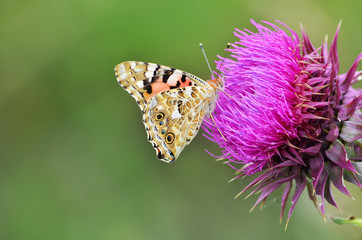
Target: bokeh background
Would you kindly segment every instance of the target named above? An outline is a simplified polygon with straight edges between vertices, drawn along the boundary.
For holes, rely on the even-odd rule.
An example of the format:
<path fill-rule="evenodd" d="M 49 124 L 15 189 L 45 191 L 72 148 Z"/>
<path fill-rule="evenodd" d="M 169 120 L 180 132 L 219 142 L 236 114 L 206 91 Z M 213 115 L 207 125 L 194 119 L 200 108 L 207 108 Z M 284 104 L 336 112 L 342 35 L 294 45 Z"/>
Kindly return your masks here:
<path fill-rule="evenodd" d="M 268 201 L 262 211 L 256 209 L 249 214 L 256 197 L 233 199 L 250 179 L 227 183 L 234 175 L 233 170 L 210 157 L 203 149 L 218 153 L 217 146 L 199 134 L 174 164 L 170 165 L 156 160 L 154 149 L 147 141 L 139 109 L 133 99 L 117 84 L 113 71 L 114 65 L 127 60 L 150 61 L 182 69 L 208 80 L 210 74 L 198 45 L 202 41 L 211 63 L 222 53 L 227 43 L 237 40 L 232 34 L 234 27 L 254 29 L 249 19 L 270 21 L 281 20 L 299 33 L 301 22 L 315 45 L 319 45 L 326 35 L 333 36 L 339 21 L 343 20 L 338 46 L 342 73 L 348 69 L 362 48 L 361 0 L 307 0 L 299 1 L 281 0 L 273 1 L 251 0 L 214 1 L 110 0 L 73 0 L 51 1 L 44 0 L 22 1 L 0 1 L 0 239 L 37 239 L 98 240 L 131 239 L 362 239 L 362 230 L 352 226 L 339 226 L 328 220 L 324 222 L 305 193 L 302 196 L 285 233 L 284 222 L 279 226 L 280 192 Z M 355 201 L 334 191 L 343 214 L 328 207 L 329 214 L 346 217 L 353 215 L 362 216 L 362 194 L 360 190 L 347 183 Z"/>

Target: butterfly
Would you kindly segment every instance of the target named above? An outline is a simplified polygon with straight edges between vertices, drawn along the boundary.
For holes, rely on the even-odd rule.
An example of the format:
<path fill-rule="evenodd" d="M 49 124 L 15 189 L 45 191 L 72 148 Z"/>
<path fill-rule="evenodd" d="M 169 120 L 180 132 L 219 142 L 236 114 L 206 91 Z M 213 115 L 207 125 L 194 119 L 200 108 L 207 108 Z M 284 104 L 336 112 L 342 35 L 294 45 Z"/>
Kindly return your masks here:
<path fill-rule="evenodd" d="M 115 73 L 118 83 L 135 99 L 141 110 L 148 139 L 156 150 L 157 158 L 168 163 L 175 161 L 185 146 L 191 142 L 199 130 L 202 122 L 205 116 L 210 116 L 214 109 L 218 95 L 218 91 L 222 88 L 224 82 L 219 78 L 205 81 L 189 73 L 173 68 L 153 63 L 133 61 L 126 61 L 115 66 Z"/>

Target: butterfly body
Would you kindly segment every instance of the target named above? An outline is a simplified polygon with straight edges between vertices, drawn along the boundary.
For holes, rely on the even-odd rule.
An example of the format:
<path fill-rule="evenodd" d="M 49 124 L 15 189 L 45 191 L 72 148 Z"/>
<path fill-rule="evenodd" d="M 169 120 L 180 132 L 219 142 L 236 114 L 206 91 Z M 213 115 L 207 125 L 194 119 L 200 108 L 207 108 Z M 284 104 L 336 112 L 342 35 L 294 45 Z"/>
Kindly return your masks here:
<path fill-rule="evenodd" d="M 143 115 L 143 120 L 148 137 L 148 139 L 156 150 L 157 158 L 169 163 L 175 161 L 185 146 L 189 144 L 198 132 L 204 117 L 212 113 L 214 109 L 218 90 L 222 85 L 222 81 L 218 78 L 213 80 L 205 81 L 189 73 L 162 65 L 151 63 L 128 61 L 118 64 L 115 68 L 115 72 L 118 82 L 136 101 L 140 108 Z"/>

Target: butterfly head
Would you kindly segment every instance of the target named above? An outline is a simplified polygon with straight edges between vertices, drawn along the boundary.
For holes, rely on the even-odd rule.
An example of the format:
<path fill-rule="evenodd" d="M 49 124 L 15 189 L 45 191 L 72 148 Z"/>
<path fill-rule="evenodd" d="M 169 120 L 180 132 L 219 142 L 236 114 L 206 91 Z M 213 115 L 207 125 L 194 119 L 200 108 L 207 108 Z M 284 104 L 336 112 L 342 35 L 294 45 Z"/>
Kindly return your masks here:
<path fill-rule="evenodd" d="M 217 78 L 212 79 L 207 81 L 211 86 L 217 89 L 222 90 L 224 87 L 224 83 L 222 79 L 222 78 L 217 77 Z"/>

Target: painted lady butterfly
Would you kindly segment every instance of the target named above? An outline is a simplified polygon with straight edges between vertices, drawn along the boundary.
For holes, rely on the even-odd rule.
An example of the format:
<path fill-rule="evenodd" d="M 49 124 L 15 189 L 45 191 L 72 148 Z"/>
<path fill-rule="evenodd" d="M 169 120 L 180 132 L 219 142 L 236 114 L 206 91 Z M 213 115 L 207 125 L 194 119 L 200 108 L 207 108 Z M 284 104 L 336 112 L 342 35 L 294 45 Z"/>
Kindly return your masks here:
<path fill-rule="evenodd" d="M 143 120 L 149 140 L 156 150 L 157 158 L 168 163 L 175 161 L 185 146 L 189 144 L 196 135 L 199 129 L 205 115 L 210 115 L 214 109 L 218 90 L 222 87 L 223 83 L 221 78 L 205 81 L 189 73 L 169 67 L 151 63 L 132 61 L 128 61 L 118 64 L 115 68 L 115 73 L 119 84 L 135 99 L 141 110 L 143 115 Z"/>

